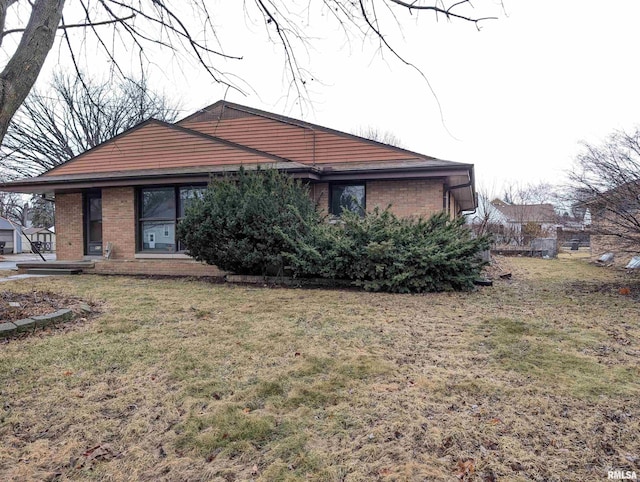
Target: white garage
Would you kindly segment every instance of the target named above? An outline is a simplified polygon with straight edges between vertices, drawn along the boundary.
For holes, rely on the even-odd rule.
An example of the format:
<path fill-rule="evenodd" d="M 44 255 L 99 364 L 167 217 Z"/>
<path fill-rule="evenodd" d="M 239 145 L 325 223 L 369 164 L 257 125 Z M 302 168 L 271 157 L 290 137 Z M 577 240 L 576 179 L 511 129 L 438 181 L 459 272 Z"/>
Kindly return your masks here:
<path fill-rule="evenodd" d="M 22 250 L 21 230 L 19 225 L 15 224 L 8 220 L 0 217 L 0 254 L 8 254 L 21 253 Z"/>

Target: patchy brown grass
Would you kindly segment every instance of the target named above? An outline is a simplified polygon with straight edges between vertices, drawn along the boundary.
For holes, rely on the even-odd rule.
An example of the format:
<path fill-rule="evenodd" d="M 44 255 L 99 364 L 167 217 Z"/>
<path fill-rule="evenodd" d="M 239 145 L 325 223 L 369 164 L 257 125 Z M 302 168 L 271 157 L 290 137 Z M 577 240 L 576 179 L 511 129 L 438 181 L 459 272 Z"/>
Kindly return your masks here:
<path fill-rule="evenodd" d="M 271 289 L 206 284 L 198 281 L 83 276 L 56 279 L 55 291 L 102 304 L 103 315 L 66 332 L 15 340 L 0 347 L 0 480 L 286 480 L 349 481 L 380 480 L 577 481 L 606 479 L 608 469 L 640 470 L 639 303 L 634 297 L 638 282 L 619 272 L 594 267 L 581 260 L 500 259 L 501 268 L 514 276 L 476 292 L 419 296 L 370 294 L 351 291 Z M 50 288 L 46 278 L 4 286 L 17 292 Z"/>

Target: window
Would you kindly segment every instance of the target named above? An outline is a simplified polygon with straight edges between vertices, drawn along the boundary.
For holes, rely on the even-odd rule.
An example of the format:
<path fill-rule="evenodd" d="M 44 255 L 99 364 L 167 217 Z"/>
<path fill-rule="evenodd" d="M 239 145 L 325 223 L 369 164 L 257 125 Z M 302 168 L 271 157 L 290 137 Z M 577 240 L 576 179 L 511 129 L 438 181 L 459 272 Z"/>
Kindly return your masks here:
<path fill-rule="evenodd" d="M 90 255 L 98 256 L 102 255 L 102 208 L 101 191 L 91 191 L 86 193 L 84 197 L 85 239 L 85 254 Z"/>
<path fill-rule="evenodd" d="M 331 185 L 330 194 L 330 213 L 337 216 L 341 215 L 343 211 L 347 210 L 355 212 L 364 217 L 366 205 L 365 185 L 361 183 L 359 184 L 339 184 Z"/>
<path fill-rule="evenodd" d="M 143 251 L 169 253 L 184 250 L 184 246 L 176 238 L 176 225 L 183 216 L 190 202 L 203 193 L 206 188 L 198 186 L 189 186 L 179 187 L 164 187 L 144 188 L 140 189 L 138 198 L 139 208 L 139 249 Z"/>

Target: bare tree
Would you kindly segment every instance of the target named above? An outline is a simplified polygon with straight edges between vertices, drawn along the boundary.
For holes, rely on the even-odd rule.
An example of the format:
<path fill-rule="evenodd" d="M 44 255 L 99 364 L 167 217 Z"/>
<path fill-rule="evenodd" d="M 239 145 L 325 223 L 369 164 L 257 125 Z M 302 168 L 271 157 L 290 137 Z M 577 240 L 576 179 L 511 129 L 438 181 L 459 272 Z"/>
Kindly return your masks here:
<path fill-rule="evenodd" d="M 512 204 L 517 204 L 521 205 L 530 204 L 556 204 L 560 199 L 560 191 L 558 187 L 547 182 L 531 183 L 511 182 L 505 184 L 504 188 L 503 201 Z"/>
<path fill-rule="evenodd" d="M 473 232 L 479 236 L 491 234 L 494 242 L 498 241 L 498 237 L 504 232 L 504 224 L 503 217 L 491 202 L 494 197 L 489 191 L 481 189 L 477 193 L 477 201 L 478 205 L 475 211 L 466 216 L 467 223 L 471 225 Z"/>
<path fill-rule="evenodd" d="M 15 193 L 0 192 L 0 217 L 10 220 L 21 225 L 25 225 L 28 216 L 29 206 L 24 199 L 22 195 Z"/>
<path fill-rule="evenodd" d="M 49 228 L 55 225 L 55 214 L 54 203 L 50 200 L 35 196 L 32 199 L 31 204 L 28 206 L 32 227 Z"/>
<path fill-rule="evenodd" d="M 37 91 L 32 91 L 13 119 L 0 150 L 0 164 L 4 172 L 3 177 L 10 179 L 38 175 L 152 117 L 171 122 L 177 117 L 178 108 L 163 96 L 147 90 L 145 79 L 137 81 L 124 80 L 115 86 L 108 82 L 100 82 L 86 78 L 82 81 L 69 74 L 56 74 L 46 95 Z"/>
<path fill-rule="evenodd" d="M 617 131 L 612 134 L 600 145 L 583 143 L 583 152 L 579 154 L 569 175 L 576 203 L 589 209 L 592 216 L 592 231 L 598 234 L 608 236 L 617 241 L 618 247 L 625 251 L 637 251 L 640 246 L 640 127 L 636 127 L 633 132 Z"/>
<path fill-rule="evenodd" d="M 402 147 L 402 142 L 399 137 L 392 132 L 388 131 L 381 131 L 373 126 L 369 126 L 365 128 L 360 128 L 356 129 L 353 133 L 354 135 L 386 144 L 397 147 Z"/>
<path fill-rule="evenodd" d="M 242 91 L 225 61 L 242 59 L 239 54 L 227 54 L 217 34 L 217 28 L 224 20 L 224 10 L 230 4 L 203 0 L 81 0 L 73 2 L 62 0 L 0 0 L 0 46 L 12 53 L 0 71 L 0 141 L 4 138 L 11 119 L 29 93 L 56 39 L 57 31 L 61 31 L 60 50 L 66 49 L 79 73 L 80 69 L 78 52 L 81 46 L 96 45 L 104 52 L 116 74 L 126 76 L 118 61 L 118 52 L 123 49 L 139 59 L 142 68 L 150 59 L 151 47 L 159 47 L 180 54 L 187 53 L 208 72 L 214 81 Z M 381 52 L 387 52 L 423 75 L 388 39 L 387 32 L 408 22 L 414 22 L 422 14 L 434 14 L 445 19 L 469 22 L 476 26 L 486 17 L 474 16 L 470 0 L 418 0 L 407 2 L 400 0 L 244 0 L 245 15 L 262 21 L 267 37 L 280 46 L 286 75 L 294 92 L 300 97 L 306 94 L 306 83 L 310 76 L 299 60 L 299 51 L 308 52 L 317 18 L 332 18 L 349 38 L 374 38 L 379 44 Z M 80 38 L 69 33 L 75 29 L 82 29 Z M 7 38 L 18 41 L 7 48 Z M 321 15 L 310 16 L 320 10 Z"/>

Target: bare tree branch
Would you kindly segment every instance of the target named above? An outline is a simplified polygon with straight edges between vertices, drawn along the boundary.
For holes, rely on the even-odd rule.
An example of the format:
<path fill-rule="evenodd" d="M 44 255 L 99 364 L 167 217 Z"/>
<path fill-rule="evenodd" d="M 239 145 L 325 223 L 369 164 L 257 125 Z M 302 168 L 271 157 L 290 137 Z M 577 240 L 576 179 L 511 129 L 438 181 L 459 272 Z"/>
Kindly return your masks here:
<path fill-rule="evenodd" d="M 436 5 L 426 5 L 422 4 L 417 1 L 410 3 L 405 2 L 401 0 L 388 0 L 391 2 L 406 8 L 410 11 L 413 10 L 433 11 L 437 14 L 439 13 L 444 15 L 448 18 L 454 18 L 466 21 L 471 22 L 477 25 L 481 22 L 487 20 L 494 20 L 498 17 L 485 17 L 475 18 L 455 13 L 453 10 L 459 6 L 465 4 L 471 4 L 470 0 L 462 0 L 453 4 L 447 8 L 439 7 Z"/>
<path fill-rule="evenodd" d="M 4 135 L 10 120 L 31 89 L 59 30 L 63 32 L 62 41 L 68 50 L 78 75 L 83 67 L 78 63 L 82 49 L 95 44 L 110 61 L 112 69 L 122 78 L 127 78 L 118 53 L 121 48 L 133 49 L 140 61 L 140 70 L 144 72 L 152 47 L 160 47 L 177 55 L 187 55 L 201 66 L 215 82 L 244 94 L 245 88 L 233 73 L 228 73 L 225 62 L 242 60 L 242 55 L 226 53 L 213 18 L 213 12 L 224 14 L 221 4 L 201 0 L 78 0 L 81 10 L 76 9 L 63 0 L 33 0 L 26 26 L 22 25 L 14 5 L 23 3 L 14 0 L 0 0 L 0 44 L 6 35 L 21 34 L 20 43 L 0 74 L 0 141 Z M 284 80 L 289 83 L 291 93 L 301 100 L 309 96 L 307 82 L 314 77 L 306 68 L 303 56 L 308 55 L 317 21 L 310 12 L 325 11 L 317 17 L 337 22 L 347 41 L 373 39 L 379 43 L 379 53 L 389 52 L 395 58 L 418 73 L 433 93 L 433 89 L 423 71 L 403 54 L 399 46 L 391 41 L 390 30 L 402 31 L 403 13 L 416 18 L 420 12 L 429 12 L 450 19 L 475 24 L 495 17 L 472 16 L 467 13 L 472 6 L 470 0 L 250 0 L 243 3 L 248 15 L 262 19 L 268 39 L 280 46 L 284 65 Z M 72 29 L 84 29 L 85 36 L 78 44 L 67 33 Z M 69 19 L 80 13 L 81 17 L 70 22 L 63 21 L 63 8 Z M 442 119 L 442 108 L 435 94 Z M 15 17 L 7 24 L 7 15 Z"/>
<path fill-rule="evenodd" d="M 93 28 L 97 26 L 112 25 L 110 24 L 121 23 L 136 17 L 133 14 L 126 17 L 123 17 L 111 20 L 99 21 L 95 21 L 82 23 L 72 24 L 62 24 L 57 27 L 58 30 L 63 30 L 75 28 L 84 28 L 89 27 Z M 0 34 L 0 44 L 3 38 L 11 34 L 24 32 L 26 30 L 23 28 L 18 28 L 14 29 L 6 30 Z"/>
<path fill-rule="evenodd" d="M 576 159 L 569 176 L 573 189 L 575 203 L 590 209 L 592 216 L 592 230 L 596 233 L 616 239 L 616 243 L 622 251 L 640 252 L 640 127 L 631 132 L 617 131 L 610 135 L 602 145 L 583 144 L 584 150 Z"/>
<path fill-rule="evenodd" d="M 64 0 L 35 0 L 32 7 L 31 16 L 15 52 L 0 74 L 0 140 L 4 137 L 11 119 L 30 91 L 53 44 L 57 27 L 60 21 L 64 4 Z"/>
<path fill-rule="evenodd" d="M 38 175 L 152 117 L 172 122 L 177 116 L 177 109 L 164 96 L 148 91 L 145 78 L 137 81 L 124 81 L 114 87 L 109 81 L 101 83 L 90 79 L 81 80 L 66 74 L 59 74 L 53 78 L 47 97 L 35 91 L 31 93 L 17 114 L 9 129 L 0 152 L 0 165 L 9 179 Z"/>

